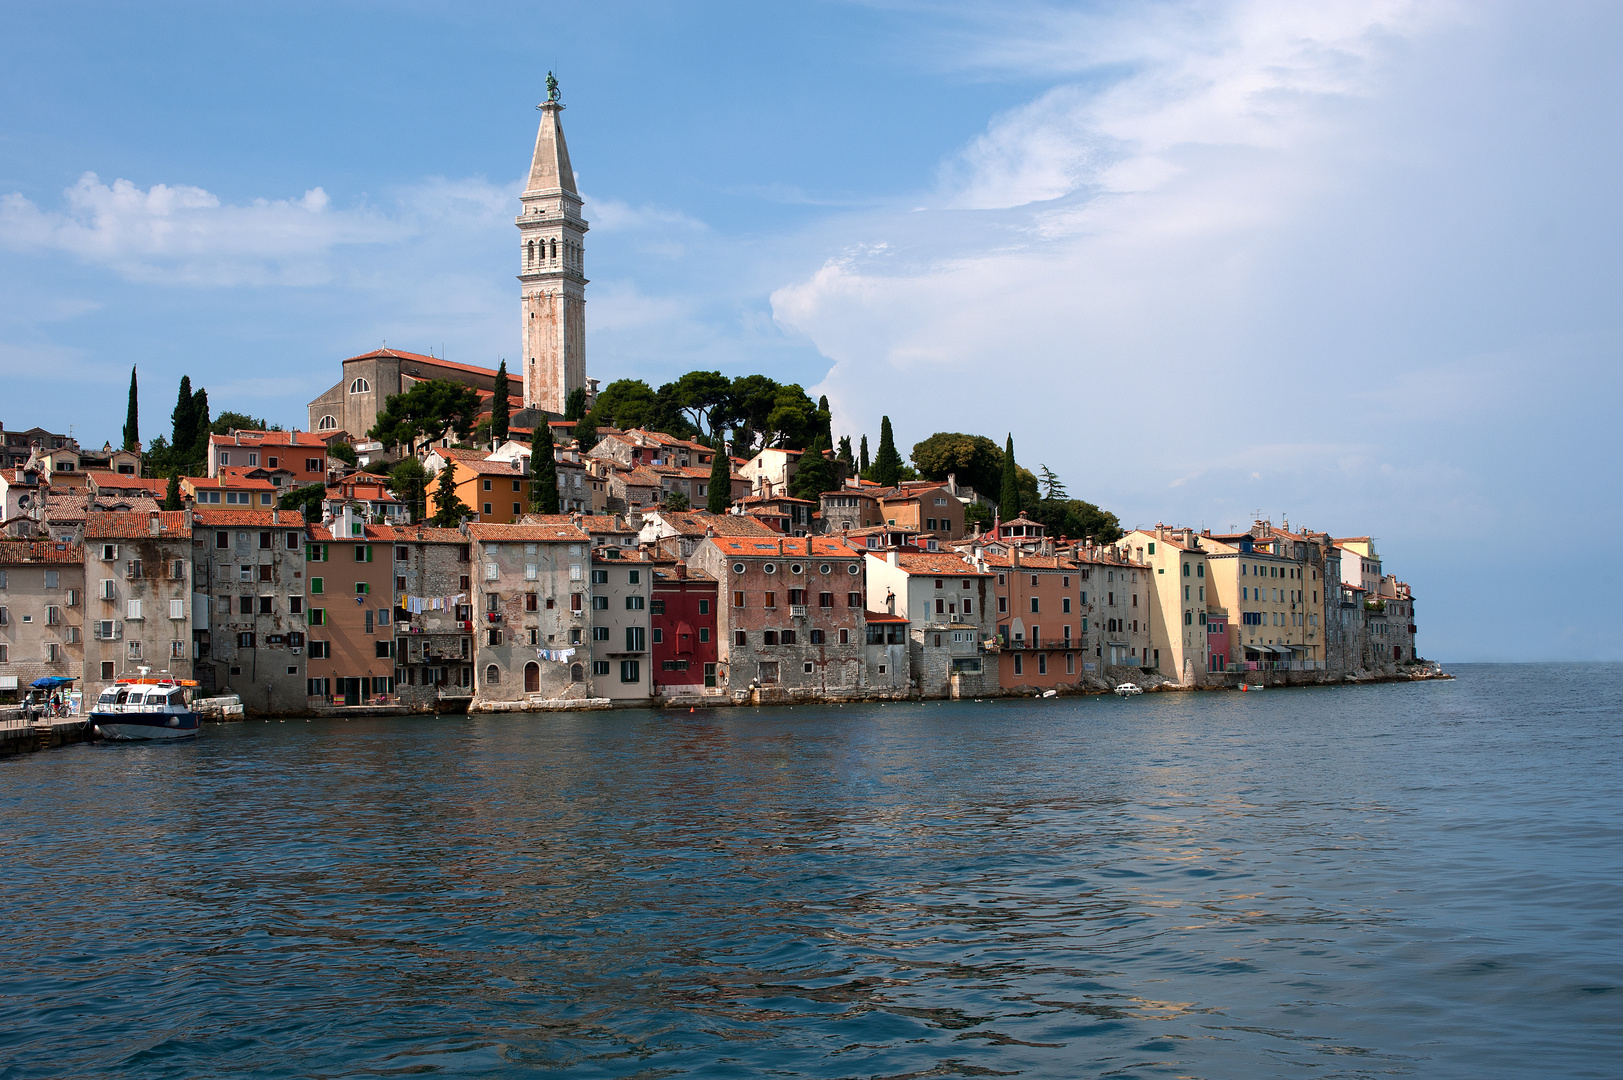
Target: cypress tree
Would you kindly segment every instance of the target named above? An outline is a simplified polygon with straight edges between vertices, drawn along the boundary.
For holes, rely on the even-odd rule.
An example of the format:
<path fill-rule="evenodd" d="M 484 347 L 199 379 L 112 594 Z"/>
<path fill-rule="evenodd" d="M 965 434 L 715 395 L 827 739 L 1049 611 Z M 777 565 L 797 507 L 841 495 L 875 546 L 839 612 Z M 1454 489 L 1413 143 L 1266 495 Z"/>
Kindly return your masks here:
<path fill-rule="evenodd" d="M 180 381 L 177 403 L 172 414 L 172 430 L 171 449 L 174 462 L 178 466 L 189 462 L 195 435 L 196 423 L 194 409 L 194 398 L 189 377 L 183 375 Z"/>
<path fill-rule="evenodd" d="M 161 507 L 163 511 L 179 511 L 183 509 L 179 485 L 179 475 L 178 470 L 172 470 L 169 477 L 165 497 Z"/>
<path fill-rule="evenodd" d="M 855 464 L 853 454 L 851 441 L 849 436 L 842 436 L 839 441 L 838 447 L 837 460 L 847 466 L 851 466 Z"/>
<path fill-rule="evenodd" d="M 549 425 L 543 423 L 533 442 L 531 458 L 530 497 L 531 512 L 542 514 L 560 514 L 560 504 L 554 439 Z"/>
<path fill-rule="evenodd" d="M 867 438 L 864 434 L 860 440 L 859 475 L 866 477 L 870 469 L 871 465 Z"/>
<path fill-rule="evenodd" d="M 205 467 L 198 470 L 200 474 L 206 472 L 206 462 L 209 450 L 209 437 L 212 431 L 208 398 L 206 389 L 200 387 L 194 395 L 193 401 L 194 433 L 189 444 L 191 463 L 204 463 Z"/>
<path fill-rule="evenodd" d="M 832 434 L 831 413 L 827 396 L 823 395 L 819 397 L 818 410 L 818 420 L 825 447 L 833 449 L 834 441 Z"/>
<path fill-rule="evenodd" d="M 493 386 L 491 429 L 492 436 L 498 441 L 506 441 L 508 437 L 510 416 L 509 397 L 509 380 L 504 359 L 498 367 Z"/>
<path fill-rule="evenodd" d="M 895 448 L 891 423 L 888 416 L 882 416 L 880 445 L 874 461 L 874 479 L 883 486 L 892 487 L 898 483 L 901 460 Z"/>
<path fill-rule="evenodd" d="M 727 512 L 732 505 L 731 488 L 731 471 L 730 460 L 726 452 L 726 430 L 722 429 L 716 432 L 713 439 L 712 469 L 708 483 L 706 509 L 712 513 L 719 514 Z"/>
<path fill-rule="evenodd" d="M 577 387 L 569 392 L 566 401 L 564 419 L 577 421 L 587 414 L 587 405 L 586 389 L 582 387 Z"/>
<path fill-rule="evenodd" d="M 127 451 L 136 450 L 139 443 L 138 422 L 138 395 L 136 369 L 133 365 L 128 398 L 127 416 L 123 431 L 123 449 Z"/>
<path fill-rule="evenodd" d="M 447 461 L 441 469 L 433 500 L 435 506 L 434 525 L 443 528 L 455 528 L 459 526 L 463 517 L 471 514 L 470 508 L 460 500 L 455 490 L 454 467 L 453 462 Z"/>
<path fill-rule="evenodd" d="M 1018 481 L 1017 468 L 1013 448 L 1011 432 L 1007 439 L 1003 467 L 1000 506 L 1001 519 L 1006 522 L 1018 516 L 1022 508 Z"/>

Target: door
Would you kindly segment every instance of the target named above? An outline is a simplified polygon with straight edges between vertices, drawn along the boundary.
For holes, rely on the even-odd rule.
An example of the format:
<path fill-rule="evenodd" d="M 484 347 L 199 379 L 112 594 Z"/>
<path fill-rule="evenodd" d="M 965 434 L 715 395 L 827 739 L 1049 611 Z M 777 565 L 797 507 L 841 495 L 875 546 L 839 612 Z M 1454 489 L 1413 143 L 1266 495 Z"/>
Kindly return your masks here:
<path fill-rule="evenodd" d="M 531 662 L 526 664 L 524 675 L 524 688 L 526 693 L 537 693 L 540 689 L 540 675 L 538 662 Z"/>
<path fill-rule="evenodd" d="M 343 682 L 344 690 L 344 705 L 349 706 L 355 706 L 361 704 L 361 680 L 357 678 L 344 678 Z"/>

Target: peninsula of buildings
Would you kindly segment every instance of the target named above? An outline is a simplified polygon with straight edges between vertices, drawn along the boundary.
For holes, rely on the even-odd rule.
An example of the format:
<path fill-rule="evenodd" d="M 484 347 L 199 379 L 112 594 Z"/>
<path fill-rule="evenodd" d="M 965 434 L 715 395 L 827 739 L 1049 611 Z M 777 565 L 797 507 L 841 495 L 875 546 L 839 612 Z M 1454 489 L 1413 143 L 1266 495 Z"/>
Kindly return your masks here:
<path fill-rule="evenodd" d="M 518 219 L 520 393 L 505 392 L 506 372 L 383 347 L 342 360 L 340 379 L 310 404 L 306 431 L 230 430 L 208 436 L 197 476 L 146 478 L 140 443 L 90 452 L 58 432 L 0 429 L 5 538 L 0 539 L 0 695 L 52 674 L 76 679 L 89 700 L 115 679 L 148 673 L 197 680 L 207 694 L 237 694 L 251 716 L 353 710 L 497 710 L 963 697 L 1106 690 L 1124 681 L 1165 689 L 1408 678 L 1428 670 L 1416 653 L 1415 596 L 1384 567 L 1374 541 L 1258 520 L 1246 531 L 1216 533 L 1160 524 L 1109 536 L 1064 536 L 951 476 L 883 483 L 850 474 L 828 445 L 773 445 L 734 457 L 724 437 L 703 441 L 636 426 L 586 429 L 566 412 L 592 409 L 599 391 L 585 363 L 586 229 L 554 94 L 545 104 Z M 473 393 L 494 434 L 474 440 L 448 429 L 394 446 L 372 436 L 392 400 L 424 382 Z M 417 458 L 431 488 L 464 510 L 451 521 L 411 503 L 379 468 Z"/>

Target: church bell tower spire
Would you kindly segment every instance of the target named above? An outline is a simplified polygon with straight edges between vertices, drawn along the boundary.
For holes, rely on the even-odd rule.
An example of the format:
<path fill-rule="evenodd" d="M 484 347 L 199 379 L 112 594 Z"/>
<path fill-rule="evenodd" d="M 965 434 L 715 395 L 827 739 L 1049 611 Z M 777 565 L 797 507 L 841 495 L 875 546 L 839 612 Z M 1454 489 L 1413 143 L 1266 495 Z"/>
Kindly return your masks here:
<path fill-rule="evenodd" d="M 521 197 L 521 215 L 515 220 L 520 233 L 522 339 L 524 406 L 562 415 L 569 393 L 586 385 L 584 322 L 584 235 L 589 226 L 581 215 L 582 201 L 577 190 L 560 119 L 564 105 L 559 101 L 557 80 L 548 72 L 548 98 L 537 107 L 542 114 L 526 188 Z"/>

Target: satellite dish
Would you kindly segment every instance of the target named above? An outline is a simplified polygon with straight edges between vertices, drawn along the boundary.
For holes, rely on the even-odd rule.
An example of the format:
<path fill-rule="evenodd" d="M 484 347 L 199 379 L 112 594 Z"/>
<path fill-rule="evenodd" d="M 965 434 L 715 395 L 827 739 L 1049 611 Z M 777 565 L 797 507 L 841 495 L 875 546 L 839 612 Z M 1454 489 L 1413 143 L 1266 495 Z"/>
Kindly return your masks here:
<path fill-rule="evenodd" d="M 31 506 L 30 496 L 26 495 L 20 495 L 18 499 L 18 504 L 20 508 L 27 508 Z"/>

